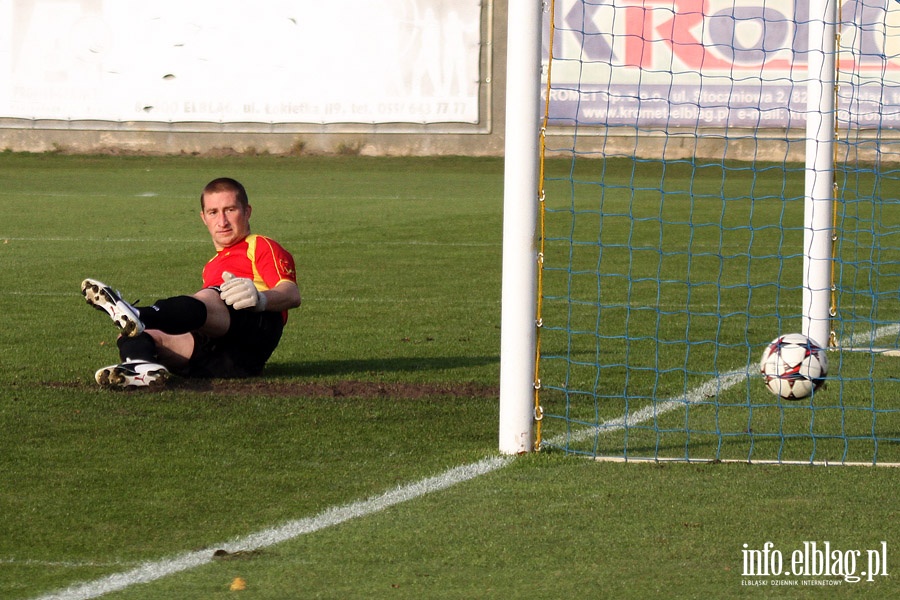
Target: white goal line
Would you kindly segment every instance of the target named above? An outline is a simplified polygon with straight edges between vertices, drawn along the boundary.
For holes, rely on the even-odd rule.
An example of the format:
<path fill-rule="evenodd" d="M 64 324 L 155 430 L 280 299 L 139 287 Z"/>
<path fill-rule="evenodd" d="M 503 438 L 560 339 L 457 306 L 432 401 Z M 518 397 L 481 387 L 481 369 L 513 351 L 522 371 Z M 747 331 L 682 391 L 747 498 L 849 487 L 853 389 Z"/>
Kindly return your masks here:
<path fill-rule="evenodd" d="M 838 345 L 836 349 L 841 351 L 870 353 L 893 357 L 900 356 L 900 349 L 896 348 L 874 346 L 874 342 L 879 339 L 889 336 L 897 336 L 900 331 L 900 324 L 891 324 L 879 328 L 869 333 L 853 335 L 842 341 Z"/>
<path fill-rule="evenodd" d="M 896 468 L 900 467 L 900 463 L 879 463 L 855 461 L 827 461 L 775 460 L 717 459 L 661 457 L 654 458 L 650 457 L 640 457 L 636 458 L 617 456 L 600 456 L 592 458 L 597 462 L 620 463 L 637 463 L 660 464 L 664 463 L 685 464 L 708 464 L 713 463 L 732 464 L 786 466 L 807 466 L 824 467 L 839 466 L 846 467 L 850 466 L 855 467 L 885 467 Z"/>

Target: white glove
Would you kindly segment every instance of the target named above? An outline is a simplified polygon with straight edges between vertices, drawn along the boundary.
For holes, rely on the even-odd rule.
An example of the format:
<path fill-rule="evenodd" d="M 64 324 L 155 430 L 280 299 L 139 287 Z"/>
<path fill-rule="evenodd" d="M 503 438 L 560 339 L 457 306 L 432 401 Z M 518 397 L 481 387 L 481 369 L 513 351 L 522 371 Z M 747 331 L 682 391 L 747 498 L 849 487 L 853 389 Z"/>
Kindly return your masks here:
<path fill-rule="evenodd" d="M 250 309 L 255 312 L 260 312 L 265 310 L 267 300 L 265 295 L 258 292 L 252 280 L 245 278 L 236 278 L 229 272 L 223 272 L 223 278 L 224 282 L 220 287 L 220 297 L 227 304 L 232 306 L 237 310 L 246 309 Z"/>

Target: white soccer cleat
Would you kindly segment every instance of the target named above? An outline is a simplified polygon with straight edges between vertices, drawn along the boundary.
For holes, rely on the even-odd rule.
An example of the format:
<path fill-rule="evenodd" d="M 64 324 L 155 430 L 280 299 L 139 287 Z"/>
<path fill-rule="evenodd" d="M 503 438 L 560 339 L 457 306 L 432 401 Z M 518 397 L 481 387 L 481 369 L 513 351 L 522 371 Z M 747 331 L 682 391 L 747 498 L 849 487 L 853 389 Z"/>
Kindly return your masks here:
<path fill-rule="evenodd" d="M 138 311 L 131 305 L 122 299 L 117 292 L 102 282 L 91 279 L 85 279 L 82 284 L 82 293 L 88 303 L 96 309 L 105 311 L 126 337 L 135 337 L 144 331 L 144 326 L 139 317 Z"/>
<path fill-rule="evenodd" d="M 107 366 L 98 370 L 95 375 L 95 379 L 100 386 L 108 388 L 151 387 L 163 386 L 170 374 L 164 365 L 142 360 L 132 360 L 120 364 Z"/>

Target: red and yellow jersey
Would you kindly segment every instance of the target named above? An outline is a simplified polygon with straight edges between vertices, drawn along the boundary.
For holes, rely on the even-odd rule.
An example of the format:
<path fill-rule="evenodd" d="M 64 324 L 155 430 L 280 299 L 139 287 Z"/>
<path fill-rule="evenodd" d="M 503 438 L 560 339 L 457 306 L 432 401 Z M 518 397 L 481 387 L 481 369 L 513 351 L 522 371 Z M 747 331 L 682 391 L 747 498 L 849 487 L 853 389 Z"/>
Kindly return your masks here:
<path fill-rule="evenodd" d="M 295 263 L 291 254 L 275 241 L 264 236 L 251 234 L 239 243 L 218 251 L 216 255 L 208 261 L 203 270 L 203 287 L 220 286 L 223 282 L 223 273 L 227 271 L 239 278 L 247 278 L 252 280 L 259 291 L 265 291 L 271 289 L 283 281 L 297 282 Z"/>

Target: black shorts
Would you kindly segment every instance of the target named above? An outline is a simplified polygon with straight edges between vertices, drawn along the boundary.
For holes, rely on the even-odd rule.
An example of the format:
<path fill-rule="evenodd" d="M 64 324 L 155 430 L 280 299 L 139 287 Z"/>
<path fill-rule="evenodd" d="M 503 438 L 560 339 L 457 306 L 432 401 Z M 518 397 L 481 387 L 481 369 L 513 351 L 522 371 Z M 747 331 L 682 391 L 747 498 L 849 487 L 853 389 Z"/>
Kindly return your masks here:
<path fill-rule="evenodd" d="M 194 331 L 194 350 L 186 369 L 179 374 L 189 377 L 222 378 L 241 378 L 259 375 L 278 344 L 282 335 L 284 324 L 283 315 L 278 312 L 254 312 L 246 310 L 236 310 L 229 306 L 231 324 L 226 336 L 215 338 Z"/>

